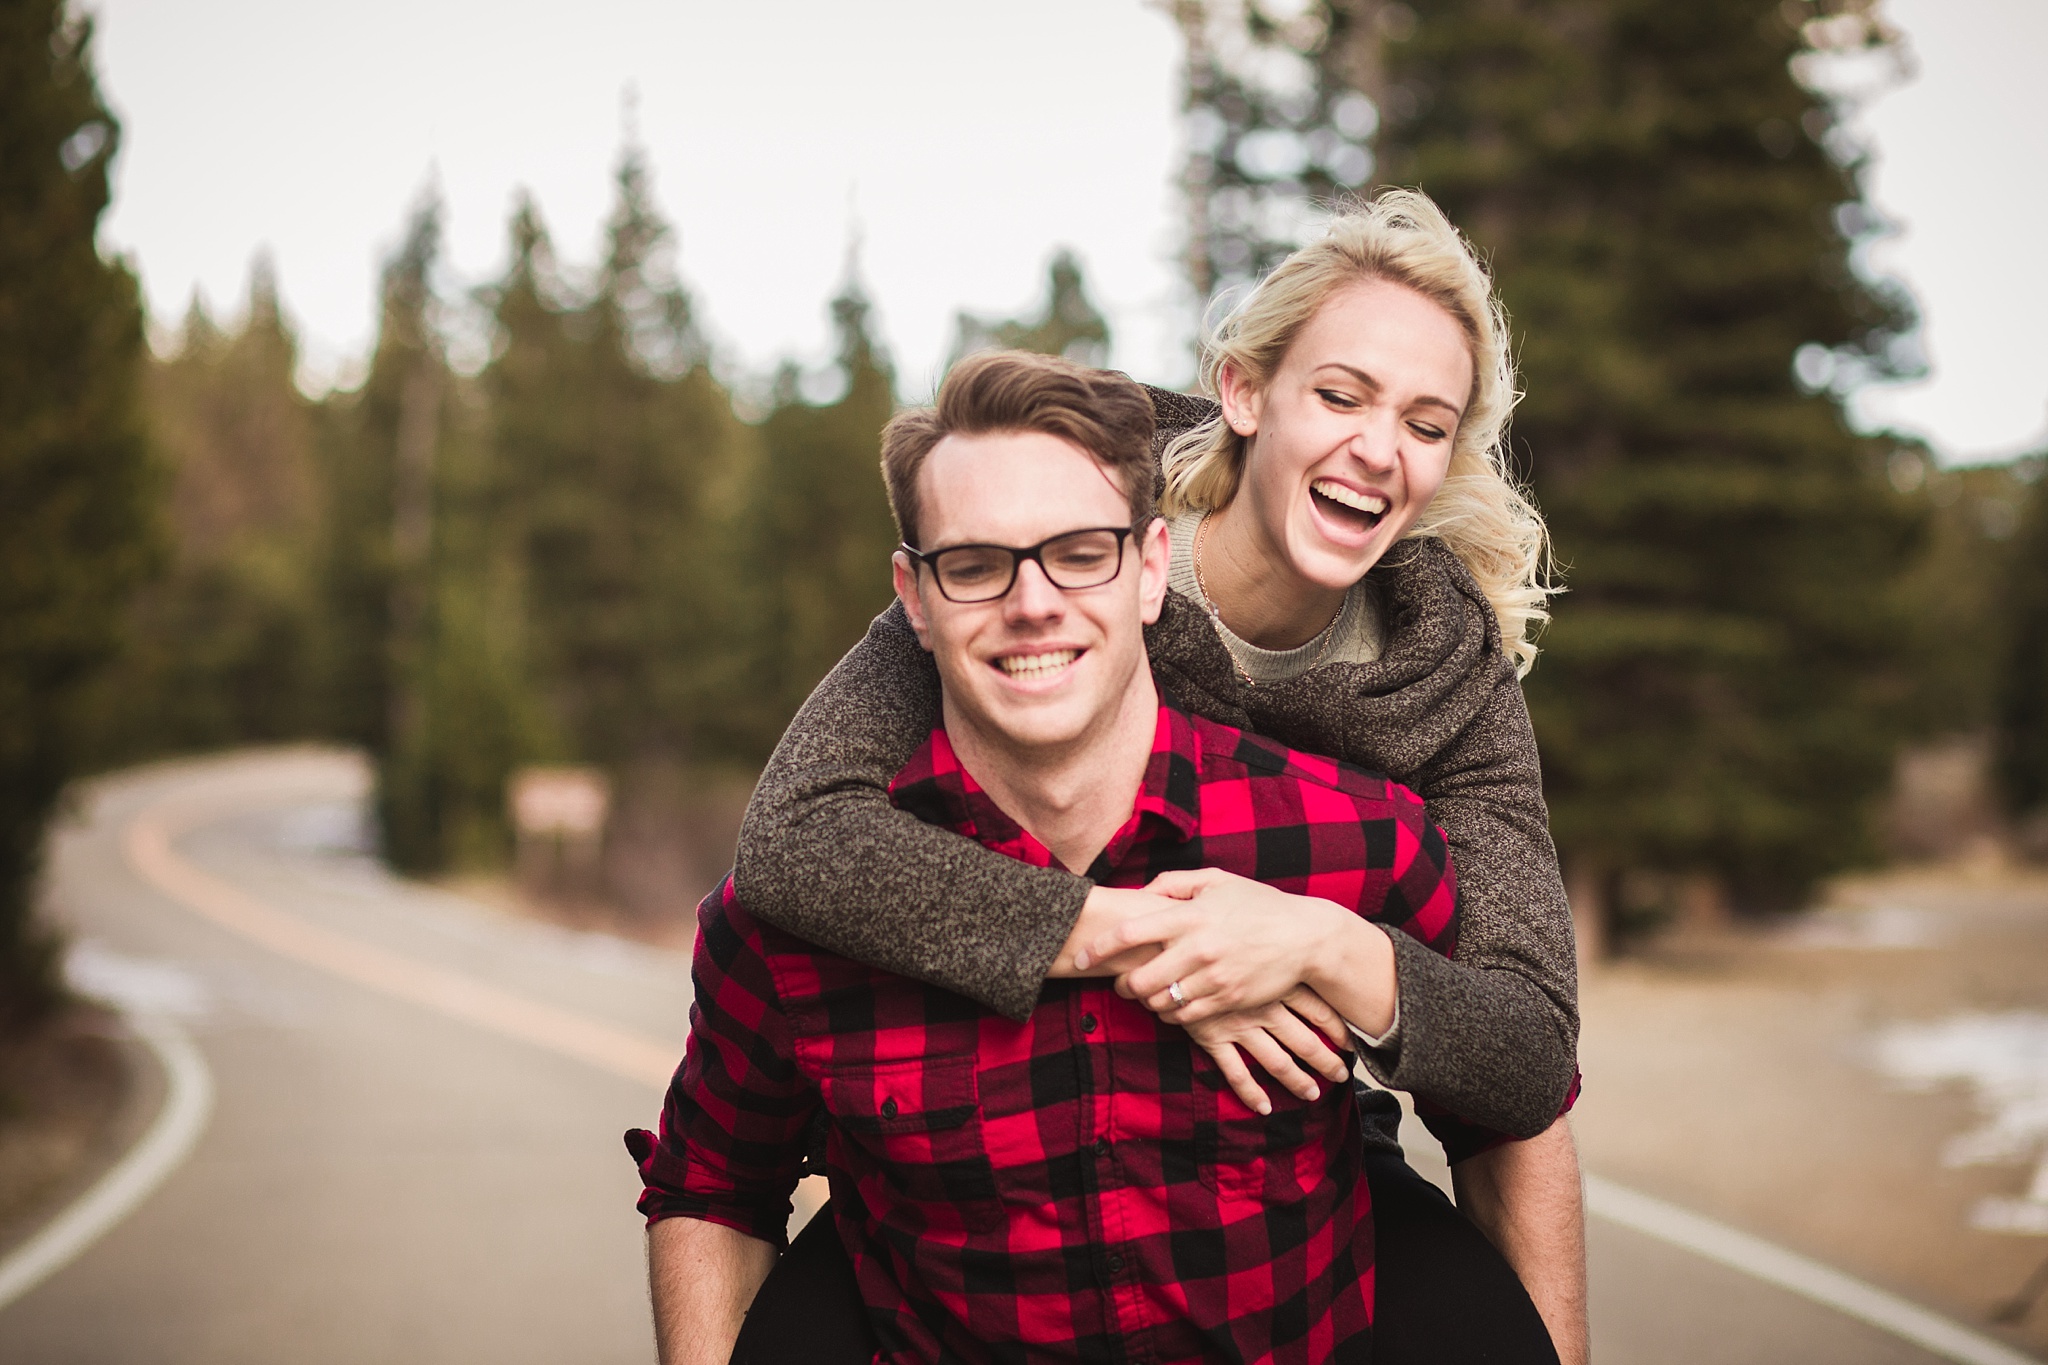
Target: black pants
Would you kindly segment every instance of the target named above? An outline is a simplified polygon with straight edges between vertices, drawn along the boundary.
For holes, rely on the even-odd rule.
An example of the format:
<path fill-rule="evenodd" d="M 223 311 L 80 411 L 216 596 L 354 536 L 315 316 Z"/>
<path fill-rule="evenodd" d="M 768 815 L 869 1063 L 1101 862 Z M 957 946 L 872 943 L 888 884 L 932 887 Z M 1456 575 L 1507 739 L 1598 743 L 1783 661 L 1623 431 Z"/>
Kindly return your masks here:
<path fill-rule="evenodd" d="M 1376 1242 L 1376 1304 L 1372 1356 L 1377 1365 L 1480 1365 L 1558 1365 L 1558 1357 L 1545 1325 L 1511 1266 L 1479 1229 L 1461 1214 L 1441 1190 L 1413 1170 L 1398 1153 L 1369 1151 L 1366 1155 Z"/>
<path fill-rule="evenodd" d="M 1375 1227 L 1377 1283 L 1372 1357 L 1377 1365 L 1555 1365 L 1558 1358 L 1539 1314 L 1509 1264 L 1438 1188 L 1416 1173 L 1398 1154 L 1372 1151 L 1365 1156 Z M 731 1365 L 869 1365 L 876 1347 L 847 1257 L 827 1211 L 821 1211 L 803 1230 L 758 1292 L 736 1345 Z"/>

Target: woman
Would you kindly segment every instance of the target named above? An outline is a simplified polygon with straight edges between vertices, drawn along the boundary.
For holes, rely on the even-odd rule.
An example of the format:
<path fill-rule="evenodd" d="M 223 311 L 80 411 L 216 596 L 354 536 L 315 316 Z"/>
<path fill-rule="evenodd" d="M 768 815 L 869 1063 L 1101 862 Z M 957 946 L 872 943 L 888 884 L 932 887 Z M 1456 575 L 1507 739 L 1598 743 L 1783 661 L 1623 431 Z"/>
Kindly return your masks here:
<path fill-rule="evenodd" d="M 1395 190 L 1337 219 L 1324 239 L 1290 256 L 1222 325 L 1206 351 L 1202 377 L 1221 405 L 1154 392 L 1168 443 L 1163 460 L 1174 591 L 1148 640 L 1155 671 L 1181 706 L 1384 772 L 1419 791 L 1449 838 L 1462 883 L 1460 944 L 1454 962 L 1390 933 L 1375 1020 L 1350 1019 L 1375 1078 L 1476 1123 L 1526 1137 L 1549 1131 L 1573 1085 L 1577 1021 L 1571 927 L 1547 830 L 1534 744 L 1519 686 L 1545 613 L 1544 527 L 1504 473 L 1503 431 L 1515 397 L 1504 321 L 1472 252 L 1425 196 Z M 1314 1091 L 1283 1047 L 1334 1080 L 1344 1071 L 1276 1002 L 1299 977 L 1268 947 L 1278 893 L 1210 874 L 1178 874 L 1145 892 L 1107 890 L 1058 870 L 1029 868 L 893 810 L 885 785 L 929 733 L 937 712 L 936 677 L 896 607 L 818 688 L 785 735 L 757 790 L 737 852 L 738 893 L 760 917 L 840 953 L 961 992 L 1015 1018 L 1028 1013 L 1046 975 L 1094 971 L 1131 946 L 1158 945 L 1158 956 L 1126 975 L 1125 987 L 1192 1033 L 1251 1099 L 1235 1042 L 1293 1089 Z M 1450 1336 L 1489 1315 L 1525 1337 L 1494 1359 L 1543 1359 L 1534 1310 L 1476 1314 L 1427 1299 L 1444 1278 L 1403 1253 L 1460 1235 L 1398 1158 L 1391 1096 L 1364 1095 L 1369 1140 L 1390 1148 L 1371 1167 L 1381 1253 L 1376 1347 L 1382 1360 L 1399 1358 L 1403 1340 L 1429 1343 L 1428 1359 L 1457 1359 Z M 805 1238 L 756 1303 L 832 1258 L 831 1238 Z"/>

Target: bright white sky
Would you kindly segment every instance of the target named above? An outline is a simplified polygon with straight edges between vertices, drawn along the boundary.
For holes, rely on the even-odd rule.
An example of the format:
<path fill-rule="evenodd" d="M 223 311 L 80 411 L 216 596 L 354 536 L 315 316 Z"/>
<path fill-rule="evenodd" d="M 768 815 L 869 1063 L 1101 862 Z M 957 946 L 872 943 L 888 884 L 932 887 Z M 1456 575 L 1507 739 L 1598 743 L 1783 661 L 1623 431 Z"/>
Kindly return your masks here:
<path fill-rule="evenodd" d="M 1889 425 L 1923 435 L 1951 462 L 1985 461 L 2048 448 L 2048 85 L 2040 70 L 2048 52 L 2048 0 L 1884 0 L 1885 11 L 1908 38 L 1918 75 L 1912 82 L 1877 101 L 1862 120 L 1878 152 L 1870 181 L 1873 198 L 1903 229 L 1872 256 L 1878 267 L 1907 281 L 1919 304 L 1931 373 L 1925 381 L 1859 394 L 1851 407 L 1867 426 Z"/>
<path fill-rule="evenodd" d="M 1177 39 L 1164 13 L 1140 0 L 751 0 L 587 0 L 575 6 L 508 0 L 354 0 L 347 5 L 241 0 L 87 0 L 98 16 L 101 81 L 125 125 L 107 241 L 137 258 L 156 318 L 174 324 L 196 288 L 221 312 L 241 306 L 251 256 L 267 247 L 304 338 L 314 385 L 347 374 L 373 336 L 375 274 L 423 185 L 436 178 L 446 202 L 451 285 L 481 284 L 502 269 L 513 190 L 531 188 L 568 264 L 595 261 L 621 134 L 621 92 L 634 88 L 660 205 L 679 228 L 681 270 L 729 363 L 763 371 L 785 355 L 820 363 L 828 352 L 825 303 L 837 287 L 854 218 L 862 233 L 861 269 L 909 397 L 928 392 L 960 308 L 1009 315 L 1036 304 L 1051 251 L 1073 246 L 1116 336 L 1115 363 L 1148 380 L 1184 382 L 1192 315 L 1176 266 Z M 2014 454 L 2048 437 L 2048 302 L 2048 86 L 2034 69 L 2048 48 L 2048 0 L 1887 0 L 1915 50 L 1919 76 L 1866 115 L 1879 149 L 1875 196 L 1905 229 L 1876 259 L 1911 283 L 1924 311 L 1932 380 L 1857 400 L 1863 415 L 1926 433 L 1953 460 Z"/>

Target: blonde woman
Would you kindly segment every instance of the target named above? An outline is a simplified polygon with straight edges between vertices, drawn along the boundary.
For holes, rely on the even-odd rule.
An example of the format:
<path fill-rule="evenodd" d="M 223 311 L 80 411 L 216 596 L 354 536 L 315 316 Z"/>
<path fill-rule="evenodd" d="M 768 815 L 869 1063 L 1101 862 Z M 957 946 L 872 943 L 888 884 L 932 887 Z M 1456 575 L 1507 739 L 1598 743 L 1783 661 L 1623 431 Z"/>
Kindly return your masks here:
<path fill-rule="evenodd" d="M 1156 391 L 1173 592 L 1147 641 L 1156 675 L 1182 707 L 1384 772 L 1420 792 L 1449 839 L 1461 883 L 1457 951 L 1448 959 L 1391 930 L 1351 969 L 1371 1007 L 1346 1021 L 1365 1066 L 1382 1086 L 1412 1092 L 1421 1108 L 1529 1139 L 1450 1155 L 1464 1219 L 1400 1159 L 1393 1097 L 1361 1087 L 1378 1242 L 1376 1360 L 1580 1360 L 1586 1348 L 1576 1164 L 1561 1114 L 1576 1093 L 1576 989 L 1570 921 L 1546 824 L 1537 755 L 1520 689 L 1548 595 L 1544 525 L 1505 471 L 1504 431 L 1515 396 L 1506 324 L 1473 252 L 1426 196 L 1393 190 L 1336 217 L 1324 238 L 1289 257 L 1220 326 L 1206 348 L 1202 380 L 1217 402 Z M 937 679 L 897 605 L 822 683 L 791 725 L 762 778 L 742 831 L 735 871 L 738 893 L 759 917 L 841 954 L 966 994 L 1015 1019 L 1029 1013 L 1047 976 L 1121 973 L 1123 989 L 1187 1031 L 1250 1106 L 1268 1103 L 1244 1056 L 1305 1097 L 1350 1071 L 1302 1017 L 1342 1034 L 1327 1006 L 1300 990 L 1318 946 L 1302 899 L 1215 872 L 1168 873 L 1144 891 L 1112 890 L 1062 870 L 1026 867 L 893 808 L 886 789 L 938 717 Z M 802 1237 L 755 1302 L 819 1305 L 847 1275 L 826 1231 Z M 777 1312 L 754 1314 L 737 1358 L 770 1359 Z"/>

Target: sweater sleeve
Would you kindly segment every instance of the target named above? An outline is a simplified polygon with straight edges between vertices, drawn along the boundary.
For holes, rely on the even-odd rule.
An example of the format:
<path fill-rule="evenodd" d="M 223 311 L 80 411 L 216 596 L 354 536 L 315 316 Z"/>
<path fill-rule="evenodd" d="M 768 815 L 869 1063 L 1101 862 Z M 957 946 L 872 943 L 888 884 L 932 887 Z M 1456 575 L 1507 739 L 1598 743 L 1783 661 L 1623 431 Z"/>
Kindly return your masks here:
<path fill-rule="evenodd" d="M 1391 1049 L 1365 1054 L 1368 1067 L 1382 1083 L 1427 1099 L 1468 1120 L 1521 1137 L 1542 1133 L 1564 1111 L 1576 1077 L 1577 1009 L 1576 959 L 1571 920 L 1548 828 L 1535 741 L 1518 679 L 1503 658 L 1491 696 L 1470 723 L 1410 779 L 1449 841 L 1460 882 L 1459 942 L 1449 959 L 1402 935 L 1394 935 L 1401 1030 Z"/>
<path fill-rule="evenodd" d="M 1062 870 L 1032 867 L 894 807 L 887 787 L 938 723 L 938 674 L 898 604 L 892 605 L 811 694 L 776 747 L 747 808 L 736 850 L 735 881 L 740 900 L 760 919 L 847 957 L 966 995 L 1019 1022 L 1031 1014 L 1045 977 L 1080 913 L 1092 883 Z"/>

